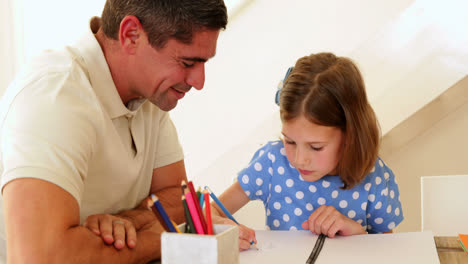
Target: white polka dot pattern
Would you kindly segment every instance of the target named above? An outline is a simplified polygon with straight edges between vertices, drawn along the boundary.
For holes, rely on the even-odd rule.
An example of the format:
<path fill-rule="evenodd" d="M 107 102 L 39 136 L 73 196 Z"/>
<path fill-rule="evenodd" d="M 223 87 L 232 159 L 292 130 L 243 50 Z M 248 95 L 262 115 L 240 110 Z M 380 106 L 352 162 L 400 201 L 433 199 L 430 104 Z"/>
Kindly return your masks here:
<path fill-rule="evenodd" d="M 276 160 L 276 159 L 275 155 L 274 155 L 270 153 L 268 153 L 268 156 L 270 160 L 274 163 Z"/>
<path fill-rule="evenodd" d="M 257 162 L 257 164 L 256 162 L 254 166 L 256 171 L 261 171 L 262 169 L 262 165 L 261 164 Z"/>
<path fill-rule="evenodd" d="M 382 181 L 381 177 L 376 177 L 375 182 L 377 185 L 381 184 Z"/>
<path fill-rule="evenodd" d="M 299 199 L 303 199 L 304 197 L 304 193 L 300 191 L 299 190 L 296 194 L 296 198 Z"/>
<path fill-rule="evenodd" d="M 338 197 L 338 193 L 339 193 L 336 189 L 335 191 L 333 191 L 331 196 L 333 197 L 331 198 L 337 198 Z"/>
<path fill-rule="evenodd" d="M 279 220 L 275 220 L 274 219 L 273 224 L 275 227 L 279 227 L 280 224 Z"/>
<path fill-rule="evenodd" d="M 297 216 L 301 216 L 302 214 L 302 210 L 299 208 L 297 208 L 294 210 L 294 214 Z"/>
<path fill-rule="evenodd" d="M 353 193 L 353 199 L 356 200 L 359 198 L 359 191 L 358 193 L 357 191 Z"/>
<path fill-rule="evenodd" d="M 361 208 L 364 212 L 367 208 L 367 202 L 365 202 L 361 204 Z"/>
<path fill-rule="evenodd" d="M 280 151 L 281 155 L 286 156 L 286 153 L 285 148 L 281 148 Z"/>
<path fill-rule="evenodd" d="M 369 191 L 372 185 L 371 183 L 367 183 L 364 188 L 365 188 L 366 191 Z"/>
<path fill-rule="evenodd" d="M 317 201 L 318 204 L 320 205 L 324 205 L 326 203 L 326 199 L 322 197 L 320 197 Z"/>
<path fill-rule="evenodd" d="M 263 180 L 261 178 L 257 178 L 256 180 L 256 184 L 259 186 L 261 186 L 263 184 Z"/>
<path fill-rule="evenodd" d="M 242 178 L 242 182 L 245 184 L 248 184 L 249 183 L 249 179 L 248 175 L 244 175 Z"/>
<path fill-rule="evenodd" d="M 277 193 L 281 193 L 282 190 L 281 185 L 277 185 L 275 186 L 275 190 Z"/>
<path fill-rule="evenodd" d="M 285 172 L 284 168 L 280 166 L 279 168 L 278 166 L 278 173 L 281 175 L 283 175 Z"/>
<path fill-rule="evenodd" d="M 314 185 L 310 185 L 309 187 L 309 191 L 313 193 L 314 193 L 318 190 L 317 189 Z"/>
<path fill-rule="evenodd" d="M 382 207 L 382 202 L 379 201 L 375 206 L 375 209 L 381 209 Z"/>
<path fill-rule="evenodd" d="M 348 202 L 344 200 L 341 200 L 339 204 L 340 208 L 346 208 L 348 206 Z"/>

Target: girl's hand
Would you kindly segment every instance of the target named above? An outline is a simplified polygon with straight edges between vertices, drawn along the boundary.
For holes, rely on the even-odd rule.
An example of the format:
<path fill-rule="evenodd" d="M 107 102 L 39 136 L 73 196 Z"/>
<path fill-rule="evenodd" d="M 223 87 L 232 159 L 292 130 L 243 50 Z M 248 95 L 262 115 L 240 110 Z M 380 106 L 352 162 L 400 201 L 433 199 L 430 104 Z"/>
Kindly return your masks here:
<path fill-rule="evenodd" d="M 233 221 L 227 218 L 221 218 L 219 217 L 216 222 L 219 224 L 231 225 L 238 226 L 239 228 L 239 251 L 243 251 L 249 249 L 251 245 L 252 241 L 256 244 L 257 242 L 255 235 L 255 231 L 254 230 L 243 225 L 238 225 Z"/>
<path fill-rule="evenodd" d="M 119 250 L 125 247 L 126 244 L 130 248 L 135 248 L 137 239 L 136 230 L 132 222 L 124 218 L 113 215 L 107 214 L 96 214 L 88 217 L 83 224 L 83 226 L 88 228 L 94 233 L 99 236 L 101 236 L 104 242 L 109 245 L 113 244 L 115 248 Z"/>
<path fill-rule="evenodd" d="M 253 241 L 253 244 L 256 244 L 257 242 L 255 235 L 255 231 L 254 230 L 243 225 L 239 225 L 239 249 L 240 251 L 247 250 L 249 249 Z"/>
<path fill-rule="evenodd" d="M 302 223 L 302 228 L 307 229 L 316 234 L 322 234 L 326 235 L 331 238 L 338 234 L 339 235 L 347 236 L 351 235 L 362 234 L 366 233 L 361 225 L 355 221 L 347 217 L 339 212 L 335 207 L 331 206 L 322 205 L 317 209 L 310 215 L 308 220 Z"/>

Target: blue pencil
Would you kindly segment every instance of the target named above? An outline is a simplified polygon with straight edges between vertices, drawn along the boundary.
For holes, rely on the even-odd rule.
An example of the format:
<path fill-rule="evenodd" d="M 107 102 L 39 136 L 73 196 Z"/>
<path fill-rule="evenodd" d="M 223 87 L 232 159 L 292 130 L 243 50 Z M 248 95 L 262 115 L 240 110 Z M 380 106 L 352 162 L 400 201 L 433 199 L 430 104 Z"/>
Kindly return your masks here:
<path fill-rule="evenodd" d="M 169 218 L 169 217 L 164 209 L 157 196 L 153 194 L 151 194 L 151 198 L 156 208 L 166 224 L 169 229 L 170 232 L 177 232 L 177 231 Z"/>
<path fill-rule="evenodd" d="M 199 202 L 200 204 L 201 209 L 203 209 L 204 201 L 204 197 L 203 192 L 200 196 Z"/>
<path fill-rule="evenodd" d="M 205 188 L 209 193 L 212 198 L 218 205 L 227 217 L 233 221 L 238 225 L 240 224 L 237 221 L 227 209 L 215 195 L 208 186 L 205 186 Z"/>

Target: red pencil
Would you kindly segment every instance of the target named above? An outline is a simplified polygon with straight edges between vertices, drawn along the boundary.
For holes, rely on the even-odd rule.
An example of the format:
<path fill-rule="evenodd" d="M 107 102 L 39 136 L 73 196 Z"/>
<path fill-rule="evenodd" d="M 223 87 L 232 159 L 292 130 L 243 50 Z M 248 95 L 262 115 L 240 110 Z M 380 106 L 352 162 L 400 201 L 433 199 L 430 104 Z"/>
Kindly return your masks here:
<path fill-rule="evenodd" d="M 188 193 L 185 193 L 186 202 L 190 212 L 196 231 L 197 234 L 201 234 L 202 235 L 206 234 L 203 229 L 201 223 L 201 219 L 203 219 L 203 215 L 198 215 L 198 213 L 196 209 L 195 203 L 197 200 L 196 198 L 195 200 L 190 192 L 186 192 Z"/>
<path fill-rule="evenodd" d="M 213 230 L 212 221 L 210 204 L 209 199 L 209 194 L 205 189 L 202 194 L 203 195 L 204 195 L 205 206 L 205 210 L 207 226 L 207 234 L 209 235 L 213 235 Z"/>
<path fill-rule="evenodd" d="M 187 184 L 190 191 L 190 192 L 194 198 L 195 207 L 196 207 L 198 214 L 200 217 L 200 221 L 205 235 L 206 233 L 207 235 L 207 227 L 206 222 L 204 218 L 203 211 L 202 213 L 201 207 L 197 198 L 196 200 L 196 196 L 197 197 L 192 181 L 189 181 L 188 184 Z"/>

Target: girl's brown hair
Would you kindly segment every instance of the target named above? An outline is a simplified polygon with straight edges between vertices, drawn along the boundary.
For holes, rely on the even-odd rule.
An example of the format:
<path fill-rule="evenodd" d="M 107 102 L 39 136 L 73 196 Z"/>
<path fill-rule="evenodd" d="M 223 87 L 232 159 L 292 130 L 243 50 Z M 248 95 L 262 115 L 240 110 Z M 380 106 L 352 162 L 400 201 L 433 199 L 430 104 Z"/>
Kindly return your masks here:
<path fill-rule="evenodd" d="M 361 181 L 372 169 L 377 158 L 379 145 L 380 133 L 379 125 L 374 112 L 368 101 L 363 80 L 358 68 L 350 59 L 343 57 L 338 57 L 331 53 L 320 53 L 300 58 L 286 80 L 280 94 L 280 114 L 282 122 L 289 121 L 302 115 L 311 122 L 324 126 L 336 127 L 344 131 L 344 146 L 342 157 L 337 166 L 337 171 L 344 183 L 343 189 L 350 189 Z"/>

